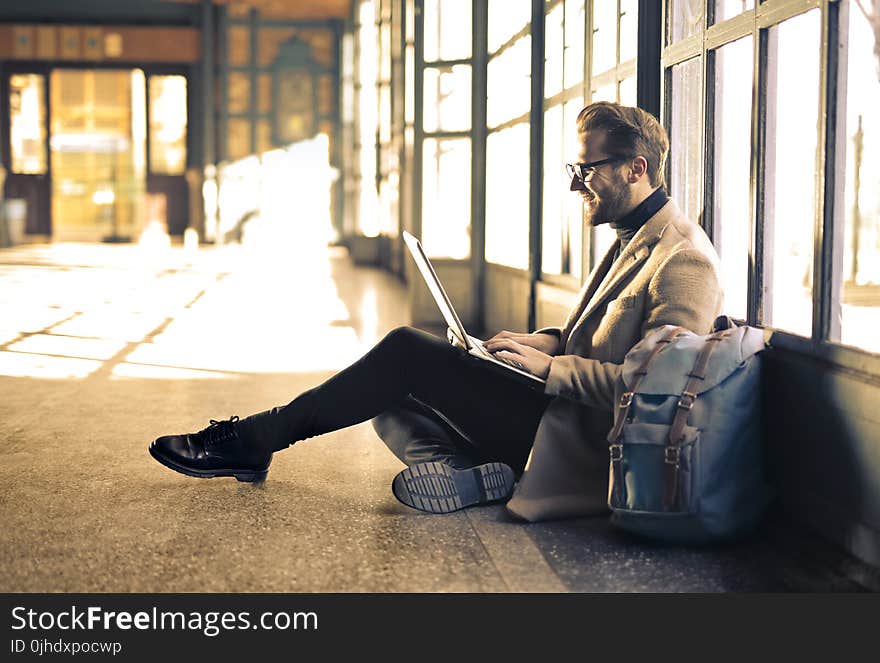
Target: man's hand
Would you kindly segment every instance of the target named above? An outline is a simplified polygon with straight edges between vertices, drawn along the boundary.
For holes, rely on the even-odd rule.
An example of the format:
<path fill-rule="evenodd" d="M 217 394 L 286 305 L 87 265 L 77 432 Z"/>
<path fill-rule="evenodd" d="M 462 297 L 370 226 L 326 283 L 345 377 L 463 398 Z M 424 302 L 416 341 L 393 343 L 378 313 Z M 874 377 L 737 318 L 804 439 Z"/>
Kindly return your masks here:
<path fill-rule="evenodd" d="M 510 337 L 503 337 L 499 334 L 483 344 L 486 350 L 514 363 L 525 370 L 543 379 L 548 377 L 552 360 L 552 356 L 536 348 L 520 343 Z M 521 335 L 525 336 L 541 336 L 539 335 Z M 551 337 L 554 342 L 557 340 Z"/>
<path fill-rule="evenodd" d="M 557 354 L 559 347 L 559 340 L 554 334 L 538 333 L 519 333 L 506 331 L 502 331 L 484 343 L 488 349 L 488 344 L 500 340 L 512 340 L 521 345 L 533 348 L 551 356 Z"/>

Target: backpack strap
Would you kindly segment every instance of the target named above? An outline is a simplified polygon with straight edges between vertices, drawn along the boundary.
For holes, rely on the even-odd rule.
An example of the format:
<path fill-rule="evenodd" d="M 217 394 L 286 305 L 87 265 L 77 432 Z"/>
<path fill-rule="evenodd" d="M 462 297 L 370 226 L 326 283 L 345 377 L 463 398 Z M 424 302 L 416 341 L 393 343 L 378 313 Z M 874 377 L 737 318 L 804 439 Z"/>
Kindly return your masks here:
<path fill-rule="evenodd" d="M 614 475 L 615 490 L 620 491 L 623 485 L 623 477 L 621 464 L 622 458 L 622 446 L 620 442 L 624 425 L 628 416 L 634 394 L 643 378 L 647 374 L 649 366 L 663 347 L 673 341 L 675 337 L 688 331 L 682 327 L 675 327 L 667 332 L 662 338 L 658 340 L 651 352 L 635 373 L 635 378 L 629 390 L 622 394 L 618 404 L 615 419 L 615 423 L 607 438 L 610 443 L 609 449 Z"/>
<path fill-rule="evenodd" d="M 677 497 L 678 485 L 678 477 L 680 461 L 679 454 L 685 425 L 698 395 L 697 388 L 699 383 L 705 379 L 710 357 L 720 342 L 734 333 L 735 329 L 725 329 L 708 337 L 696 361 L 692 370 L 688 375 L 689 379 L 679 399 L 664 451 L 665 475 L 665 486 L 664 503 L 667 509 L 671 509 L 674 505 Z"/>

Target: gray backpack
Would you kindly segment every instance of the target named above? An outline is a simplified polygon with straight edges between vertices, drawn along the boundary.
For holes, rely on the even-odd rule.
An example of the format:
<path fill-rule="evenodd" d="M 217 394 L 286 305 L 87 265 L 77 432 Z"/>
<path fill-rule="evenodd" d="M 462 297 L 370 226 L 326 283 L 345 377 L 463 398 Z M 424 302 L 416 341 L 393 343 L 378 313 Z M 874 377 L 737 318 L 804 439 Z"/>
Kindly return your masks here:
<path fill-rule="evenodd" d="M 674 542 L 705 542 L 732 538 L 745 534 L 757 524 L 769 500 L 769 491 L 764 479 L 761 410 L 760 352 L 766 347 L 762 331 L 751 327 L 737 327 L 725 315 L 717 319 L 710 335 L 702 336 L 669 324 L 648 335 L 627 353 L 615 392 L 616 402 L 615 423 L 608 436 L 611 460 L 608 503 L 614 525 L 642 536 Z"/>

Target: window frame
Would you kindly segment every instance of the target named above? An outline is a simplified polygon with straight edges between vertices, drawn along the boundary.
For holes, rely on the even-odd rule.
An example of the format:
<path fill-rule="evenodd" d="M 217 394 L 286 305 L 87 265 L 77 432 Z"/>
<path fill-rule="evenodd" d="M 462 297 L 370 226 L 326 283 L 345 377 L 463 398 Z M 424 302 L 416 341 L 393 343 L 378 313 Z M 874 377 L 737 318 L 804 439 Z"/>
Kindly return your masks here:
<path fill-rule="evenodd" d="M 480 260 L 494 269 L 501 268 L 516 274 L 529 274 L 541 258 L 534 255 L 533 220 L 532 208 L 534 204 L 532 190 L 535 172 L 533 139 L 531 135 L 534 129 L 534 94 L 535 76 L 534 55 L 537 44 L 532 41 L 539 38 L 541 52 L 543 57 L 543 23 L 539 34 L 534 25 L 534 2 L 533 0 L 529 20 L 494 50 L 490 50 L 487 41 L 485 54 L 487 91 L 487 107 L 488 105 L 488 88 L 491 75 L 489 69 L 492 62 L 529 36 L 531 55 L 529 105 L 525 111 L 515 116 L 508 117 L 500 122 L 491 125 L 486 118 L 485 143 L 485 152 L 486 164 L 489 159 L 488 141 L 490 136 L 522 124 L 529 125 L 530 139 L 530 153 L 528 169 L 529 195 L 529 207 L 526 211 L 528 230 L 526 240 L 528 244 L 526 268 L 515 266 L 490 260 L 486 253 L 489 237 L 489 223 L 488 204 L 484 213 L 484 221 L 483 225 L 484 243 Z M 487 0 L 475 0 L 486 2 L 487 25 L 491 18 Z M 487 168 L 483 178 L 484 186 L 488 191 L 488 173 Z M 540 75 L 541 88 L 543 91 L 543 75 Z M 488 203 L 488 193 L 485 197 Z"/>
<path fill-rule="evenodd" d="M 474 110 L 475 105 L 474 92 L 476 71 L 474 34 L 477 28 L 474 23 L 473 10 L 474 1 L 471 5 L 471 56 L 448 59 L 425 59 L 425 23 L 426 19 L 425 0 L 414 0 L 414 33 L 413 38 L 415 73 L 414 80 L 414 140 L 415 144 L 413 166 L 413 231 L 425 244 L 423 218 L 424 146 L 425 140 L 438 140 L 438 145 L 446 139 L 466 139 L 470 142 L 471 162 L 470 187 L 467 194 L 471 197 L 468 245 L 468 255 L 462 258 L 433 254 L 430 245 L 426 245 L 425 249 L 434 264 L 470 262 L 475 261 L 475 237 L 477 221 L 475 217 L 473 203 L 475 178 L 479 175 L 475 163 L 476 142 L 474 128 L 476 120 Z M 439 128 L 429 131 L 424 129 L 424 101 L 425 69 L 449 69 L 456 65 L 467 65 L 471 70 L 471 111 L 467 129 L 445 130 Z M 442 48 L 438 40 L 438 52 Z M 435 0 L 441 5 L 444 0 Z"/>
<path fill-rule="evenodd" d="M 714 0 L 703 0 L 703 15 L 697 33 L 671 43 L 670 9 L 673 0 L 663 2 L 663 35 L 661 52 L 663 125 L 672 136 L 672 67 L 693 58 L 700 58 L 702 74 L 701 135 L 701 194 L 704 228 L 712 241 L 717 231 L 712 217 L 714 188 L 712 174 L 714 135 L 714 54 L 721 47 L 748 35 L 752 35 L 754 52 L 752 77 L 754 90 L 751 113 L 751 145 L 749 215 L 748 311 L 745 323 L 763 329 L 774 346 L 816 357 L 875 380 L 880 371 L 880 354 L 831 340 L 840 336 L 841 280 L 841 274 L 834 262 L 835 242 L 843 242 L 845 180 L 836 173 L 842 173 L 846 155 L 846 137 L 837 132 L 837 116 L 845 117 L 845 96 L 838 93 L 838 81 L 845 73 L 846 56 L 840 57 L 839 42 L 846 29 L 841 0 L 765 0 L 757 2 L 755 8 L 719 23 L 714 22 Z M 767 125 L 768 102 L 769 30 L 787 20 L 812 10 L 820 11 L 820 43 L 817 145 L 815 172 L 815 207 L 813 223 L 813 279 L 811 336 L 805 337 L 764 323 L 765 261 L 772 258 L 765 254 L 764 243 L 767 219 L 764 202 L 767 161 L 768 130 Z M 671 166 L 667 162 L 667 180 L 671 183 Z"/>
<path fill-rule="evenodd" d="M 593 36 L 595 29 L 595 16 L 596 2 L 589 3 L 590 10 L 585 13 L 587 17 L 587 44 L 586 55 L 587 63 L 585 73 L 589 81 L 588 89 L 585 98 L 585 103 L 590 103 L 594 93 L 603 87 L 613 84 L 615 91 L 615 100 L 619 102 L 620 96 L 620 83 L 630 78 L 636 77 L 639 60 L 638 53 L 640 44 L 637 43 L 637 51 L 634 58 L 621 62 L 620 55 L 621 11 L 622 0 L 614 0 L 616 4 L 615 37 L 615 63 L 613 67 L 597 73 L 592 74 L 592 58 Z M 638 43 L 638 32 L 636 38 Z"/>
<path fill-rule="evenodd" d="M 638 2 L 637 33 L 637 50 L 634 58 L 624 62 L 620 62 L 621 0 L 614 0 L 616 4 L 615 23 L 615 66 L 595 74 L 592 73 L 593 57 L 593 36 L 595 32 L 595 18 L 596 2 L 589 3 L 589 10 L 585 12 L 587 22 L 585 52 L 586 57 L 585 72 L 587 83 L 584 98 L 585 105 L 593 102 L 593 94 L 603 87 L 613 84 L 615 92 L 614 100 L 619 103 L 620 99 L 620 83 L 630 78 L 636 78 L 637 104 L 640 97 L 639 89 L 644 83 L 639 80 L 639 65 L 643 63 L 640 53 L 642 47 L 640 37 L 645 2 Z M 582 257 L 583 268 L 588 275 L 604 257 L 599 251 L 599 233 L 603 231 L 595 227 L 590 227 L 588 233 L 584 233 L 585 253 Z"/>
<path fill-rule="evenodd" d="M 380 235 L 396 237 L 401 234 L 401 169 L 403 130 L 401 104 L 395 92 L 402 92 L 403 54 L 401 33 L 403 29 L 402 20 L 404 11 L 403 0 L 377 0 L 376 24 L 378 39 L 378 59 L 377 96 L 379 124 L 377 131 L 376 183 L 380 218 Z M 400 271 L 400 264 L 391 266 L 396 271 Z M 382 99 L 386 94 L 388 98 L 387 107 Z M 385 36 L 387 31 L 387 45 Z"/>
<path fill-rule="evenodd" d="M 562 89 L 548 97 L 542 90 L 542 102 L 541 113 L 543 118 L 547 112 L 557 107 L 564 109 L 565 104 L 579 97 L 587 104 L 589 85 L 589 73 L 588 64 L 592 43 L 589 30 L 592 3 L 584 0 L 584 22 L 583 26 L 584 42 L 580 81 L 565 88 L 566 17 L 565 8 L 565 0 L 546 0 L 544 4 L 544 16 L 545 26 L 548 17 L 557 7 L 562 6 L 563 27 L 560 57 L 562 62 Z M 579 249 L 581 253 L 581 267 L 579 275 L 570 272 L 570 255 L 567 249 L 570 245 L 570 234 L 567 227 L 565 231 L 568 241 L 563 243 L 561 261 L 561 273 L 548 273 L 543 270 L 543 246 L 544 218 L 542 205 L 540 230 L 542 241 L 542 247 L 539 262 L 541 266 L 539 273 L 539 281 L 572 290 L 578 290 L 583 280 L 593 265 L 586 259 L 589 253 L 586 234 L 582 236 Z M 544 52 L 544 62 L 546 62 L 548 46 L 545 31 Z M 569 191 L 563 190 L 558 195 L 571 195 Z M 559 163 L 558 168 L 563 169 L 563 164 Z M 544 145 L 542 141 L 542 160 Z M 541 184 L 543 190 L 543 172 Z"/>

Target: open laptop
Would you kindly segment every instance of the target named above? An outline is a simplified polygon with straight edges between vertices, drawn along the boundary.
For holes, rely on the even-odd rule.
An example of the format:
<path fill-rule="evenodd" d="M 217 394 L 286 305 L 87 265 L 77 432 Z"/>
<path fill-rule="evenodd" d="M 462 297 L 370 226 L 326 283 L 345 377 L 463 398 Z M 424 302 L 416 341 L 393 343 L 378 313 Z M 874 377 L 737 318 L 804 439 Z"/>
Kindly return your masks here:
<path fill-rule="evenodd" d="M 450 342 L 457 342 L 471 355 L 507 372 L 511 372 L 520 379 L 525 378 L 529 385 L 543 390 L 544 380 L 504 359 L 496 356 L 485 349 L 481 340 L 468 335 L 460 319 L 454 309 L 432 265 L 428 259 L 418 239 L 404 230 L 403 239 L 435 301 L 448 325 Z"/>

